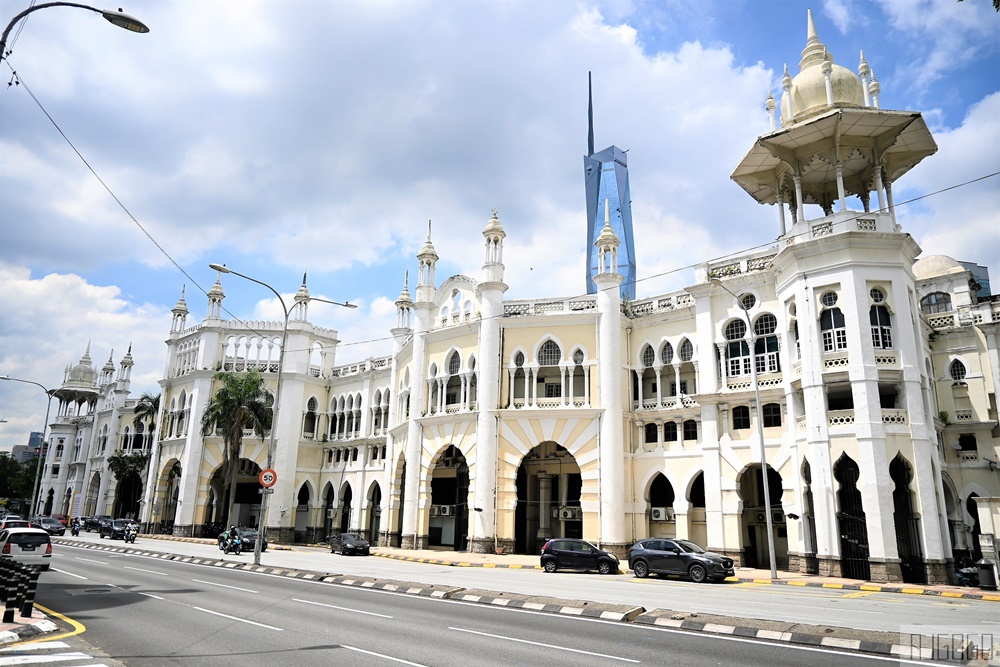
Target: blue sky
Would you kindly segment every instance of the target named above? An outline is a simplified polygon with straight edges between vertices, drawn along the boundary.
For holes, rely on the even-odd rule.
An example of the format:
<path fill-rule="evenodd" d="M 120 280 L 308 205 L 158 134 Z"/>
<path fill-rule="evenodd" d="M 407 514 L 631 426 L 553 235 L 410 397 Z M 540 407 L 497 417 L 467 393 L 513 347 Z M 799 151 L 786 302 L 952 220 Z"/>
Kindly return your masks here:
<path fill-rule="evenodd" d="M 191 325 L 204 317 L 211 262 L 224 263 L 292 295 L 307 270 L 312 295 L 359 304 L 356 311 L 313 303 L 311 320 L 340 331 L 339 364 L 388 353 L 395 298 L 432 221 L 440 281 L 458 272 L 478 278 L 483 255 L 481 231 L 495 206 L 506 229 L 507 297 L 567 296 L 584 292 L 586 222 L 581 161 L 586 148 L 586 80 L 593 70 L 596 145 L 628 148 L 640 298 L 683 287 L 692 279 L 688 265 L 769 242 L 777 233 L 776 212 L 753 202 L 728 176 L 768 123 L 763 104 L 769 88 L 778 98 L 783 65 L 795 75 L 806 38 L 806 12 L 811 6 L 820 38 L 838 63 L 856 72 L 861 50 L 880 80 L 882 108 L 922 111 L 940 149 L 894 187 L 898 219 L 926 252 L 986 264 L 1000 282 L 1000 178 L 962 185 L 1000 170 L 1000 18 L 988 0 L 739 0 L 564 2 L 320 1 L 139 0 L 122 7 L 152 28 L 145 36 L 116 29 L 95 14 L 72 8 L 41 9 L 11 34 L 13 52 L 0 68 L 4 79 L 22 82 L 0 90 L 0 372 L 57 387 L 88 344 L 96 367 L 134 347 L 133 391 L 155 390 L 164 368 L 171 309 L 185 284 Z M 4 382 L 0 395 L 0 449 L 22 442 L 43 423 L 44 397 L 33 387 Z M 264 289 L 231 276 L 223 280 L 228 311 L 243 319 L 280 319 L 280 308 Z M 112 198 L 34 101 L 31 92 L 156 245 Z M 0 20 L 9 20 L 30 3 L 2 0 Z"/>

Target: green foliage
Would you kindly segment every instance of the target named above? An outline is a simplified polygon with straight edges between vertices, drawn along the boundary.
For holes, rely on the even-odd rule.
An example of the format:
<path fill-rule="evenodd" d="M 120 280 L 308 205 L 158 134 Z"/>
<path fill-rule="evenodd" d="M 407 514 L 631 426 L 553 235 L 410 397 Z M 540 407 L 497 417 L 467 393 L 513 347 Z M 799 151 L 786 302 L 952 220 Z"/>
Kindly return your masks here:
<path fill-rule="evenodd" d="M 0 498 L 23 499 L 30 500 L 33 490 L 34 477 L 37 463 L 35 457 L 23 463 L 14 458 L 10 453 L 4 452 L 0 454 Z"/>
<path fill-rule="evenodd" d="M 126 479 L 133 474 L 137 475 L 141 480 L 149 459 L 149 453 L 137 452 L 127 454 L 121 451 L 117 451 L 108 457 L 107 461 L 109 470 L 119 482 Z"/>
<path fill-rule="evenodd" d="M 159 412 L 161 399 L 161 393 L 153 394 L 146 392 L 140 398 L 135 406 L 133 423 L 138 425 L 141 421 L 150 424 L 149 434 L 155 433 L 157 425 L 156 420 Z"/>

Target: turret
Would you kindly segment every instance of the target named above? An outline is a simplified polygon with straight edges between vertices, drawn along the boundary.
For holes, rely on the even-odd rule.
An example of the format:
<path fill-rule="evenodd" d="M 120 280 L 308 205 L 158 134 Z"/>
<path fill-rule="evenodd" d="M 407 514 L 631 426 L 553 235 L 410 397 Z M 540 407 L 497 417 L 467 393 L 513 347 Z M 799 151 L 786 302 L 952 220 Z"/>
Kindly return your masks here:
<path fill-rule="evenodd" d="M 433 300 L 435 293 L 435 272 L 436 262 L 439 258 L 431 241 L 431 222 L 429 219 L 427 240 L 417 255 L 419 262 L 418 282 L 416 287 L 418 303 L 428 303 Z"/>
<path fill-rule="evenodd" d="M 170 333 L 180 333 L 186 328 L 186 318 L 189 313 L 185 299 L 185 293 L 186 285 L 182 287 L 182 291 L 179 299 L 172 310 L 173 315 Z"/>
<path fill-rule="evenodd" d="M 221 283 L 221 272 L 218 272 L 217 279 L 215 283 L 208 293 L 208 309 L 206 319 L 211 320 L 216 320 L 221 319 L 222 307 L 222 303 L 225 296 Z"/>

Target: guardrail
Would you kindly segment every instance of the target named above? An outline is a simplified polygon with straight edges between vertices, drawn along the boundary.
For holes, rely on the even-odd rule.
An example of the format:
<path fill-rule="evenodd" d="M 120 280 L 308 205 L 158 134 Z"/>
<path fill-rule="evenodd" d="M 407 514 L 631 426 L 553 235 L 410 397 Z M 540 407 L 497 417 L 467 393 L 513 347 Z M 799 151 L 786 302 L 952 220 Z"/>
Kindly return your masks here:
<path fill-rule="evenodd" d="M 8 559 L 0 559 L 0 578 L 4 583 L 2 590 L 4 609 L 2 623 L 13 623 L 15 618 L 15 612 L 20 610 L 20 616 L 30 618 L 33 612 L 33 607 L 36 594 L 40 568 L 16 563 Z"/>

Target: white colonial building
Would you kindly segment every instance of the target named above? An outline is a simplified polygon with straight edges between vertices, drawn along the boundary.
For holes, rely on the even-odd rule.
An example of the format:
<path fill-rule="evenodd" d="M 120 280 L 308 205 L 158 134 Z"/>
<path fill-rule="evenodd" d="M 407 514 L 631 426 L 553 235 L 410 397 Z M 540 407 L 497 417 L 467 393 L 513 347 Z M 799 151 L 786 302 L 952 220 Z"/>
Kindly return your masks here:
<path fill-rule="evenodd" d="M 192 326 L 183 296 L 174 310 L 158 425 L 142 511 L 146 524 L 198 536 L 221 519 L 221 437 L 200 435 L 201 416 L 216 386 L 215 372 L 259 368 L 279 396 L 275 464 L 278 480 L 265 523 L 270 538 L 315 541 L 330 532 L 351 530 L 398 547 L 537 553 L 538 543 L 551 536 L 585 537 L 622 554 L 635 539 L 651 536 L 686 537 L 751 567 L 768 565 L 768 516 L 779 568 L 885 581 L 940 582 L 948 579 L 952 561 L 976 555 L 976 497 L 1000 495 L 997 338 L 1000 298 L 989 296 L 986 270 L 939 256 L 926 256 L 898 222 L 891 187 L 937 148 L 920 113 L 882 110 L 878 84 L 863 57 L 857 74 L 839 65 L 819 40 L 811 19 L 797 76 L 785 75 L 780 106 L 768 98 L 771 126 L 736 167 L 732 178 L 758 202 L 775 206 L 778 234 L 772 248 L 697 266 L 693 285 L 676 292 L 622 302 L 617 237 L 607 224 L 597 244 L 597 295 L 505 301 L 503 252 L 506 233 L 496 213 L 483 228 L 483 268 L 479 277 L 453 276 L 438 284 L 431 234 L 418 254 L 413 294 L 404 283 L 387 356 L 343 367 L 336 364 L 337 333 L 308 323 L 309 294 L 304 280 L 290 312 L 280 388 L 276 386 L 283 323 L 222 320 L 222 281 L 209 292 L 207 316 Z M 236 513 L 239 523 L 256 524 L 260 499 L 257 475 L 267 462 L 267 442 L 245 438 Z"/>

